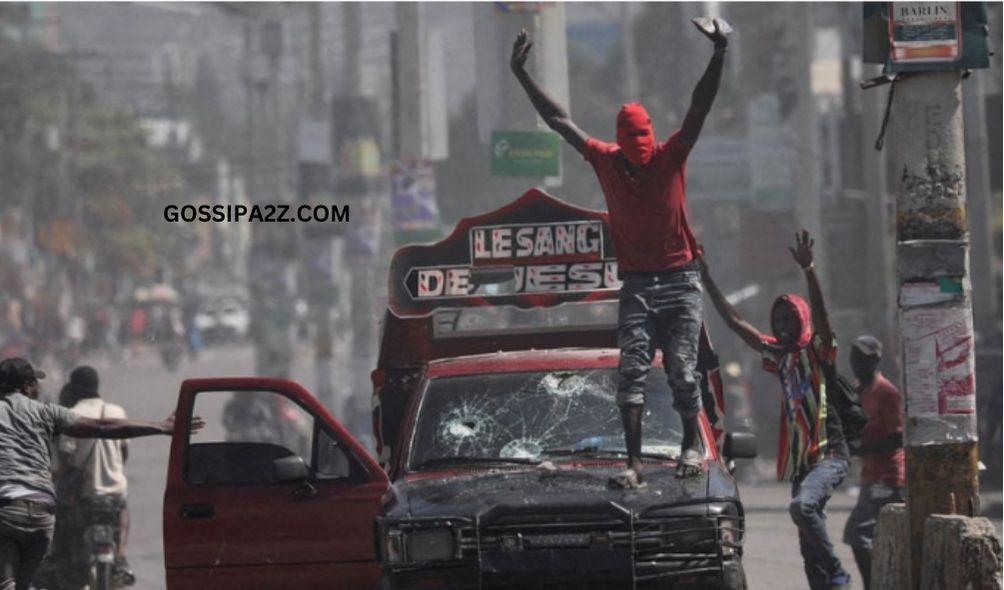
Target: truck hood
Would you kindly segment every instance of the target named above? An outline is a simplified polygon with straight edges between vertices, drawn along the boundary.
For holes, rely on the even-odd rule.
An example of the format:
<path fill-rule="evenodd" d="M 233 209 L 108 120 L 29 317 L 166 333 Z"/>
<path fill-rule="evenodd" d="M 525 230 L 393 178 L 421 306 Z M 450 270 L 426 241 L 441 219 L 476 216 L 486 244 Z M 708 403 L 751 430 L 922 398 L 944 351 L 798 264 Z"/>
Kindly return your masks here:
<path fill-rule="evenodd" d="M 609 478 L 623 470 L 623 464 L 585 467 L 559 464 L 554 468 L 538 467 L 510 469 L 445 472 L 441 475 L 409 480 L 399 480 L 392 485 L 385 507 L 385 515 L 394 518 L 425 517 L 474 517 L 496 507 L 580 507 L 614 503 L 638 513 L 650 507 L 683 504 L 696 504 L 715 499 L 738 498 L 738 493 L 733 479 L 718 462 L 710 461 L 703 476 L 681 479 L 674 478 L 673 467 L 648 465 L 645 474 L 647 486 L 639 490 L 611 489 L 608 485 Z"/>

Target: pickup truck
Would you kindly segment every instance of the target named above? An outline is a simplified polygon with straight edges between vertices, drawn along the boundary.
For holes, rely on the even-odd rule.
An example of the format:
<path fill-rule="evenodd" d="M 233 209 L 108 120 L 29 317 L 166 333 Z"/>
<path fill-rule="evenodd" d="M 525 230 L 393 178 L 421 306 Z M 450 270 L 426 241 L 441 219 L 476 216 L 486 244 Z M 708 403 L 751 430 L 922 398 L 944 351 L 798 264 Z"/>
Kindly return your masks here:
<path fill-rule="evenodd" d="M 604 213 L 575 208 L 534 189 L 501 210 L 462 220 L 454 232 L 438 244 L 403 247 L 393 258 L 378 366 L 372 375 L 378 458 L 371 455 L 302 386 L 286 380 L 244 377 L 187 380 L 181 387 L 164 504 L 165 562 L 169 589 L 306 588 L 746 588 L 742 565 L 744 515 L 730 460 L 754 455 L 755 443 L 749 435 L 722 433 L 720 405 L 700 414 L 705 474 L 681 480 L 673 476 L 682 433 L 659 357 L 649 378 L 643 445 L 647 486 L 637 490 L 609 489 L 607 479 L 624 467 L 624 441 L 616 403 L 616 270 Z M 236 440 L 211 427 L 192 438 L 186 417 L 252 397 L 259 403 L 266 397 L 287 428 L 253 428 L 255 435 Z"/>

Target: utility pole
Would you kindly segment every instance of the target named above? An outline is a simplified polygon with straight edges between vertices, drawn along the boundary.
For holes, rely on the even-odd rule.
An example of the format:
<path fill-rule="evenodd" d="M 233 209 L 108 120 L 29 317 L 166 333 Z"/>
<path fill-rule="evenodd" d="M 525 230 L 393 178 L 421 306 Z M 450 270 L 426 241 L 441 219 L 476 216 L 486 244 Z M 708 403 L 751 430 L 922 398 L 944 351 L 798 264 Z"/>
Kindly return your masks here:
<path fill-rule="evenodd" d="M 315 341 L 315 380 L 316 394 L 333 413 L 339 414 L 333 381 L 333 355 L 334 343 L 331 321 L 331 305 L 334 295 L 332 254 L 334 247 L 334 240 L 330 235 L 308 236 L 305 242 L 304 281 L 308 286 L 310 307 L 316 328 Z M 310 84 L 309 125 L 319 125 L 328 120 L 325 102 L 325 84 L 322 53 L 323 41 L 323 3 L 310 3 L 308 7 Z M 308 177 L 301 179 L 301 183 L 307 183 L 305 196 L 309 198 L 320 189 L 326 197 L 330 190 L 330 149 L 326 163 L 300 163 L 300 174 Z M 325 126 L 325 140 L 330 144 L 330 130 Z M 312 268 L 313 264 L 324 265 L 325 269 Z"/>
<path fill-rule="evenodd" d="M 625 101 L 637 101 L 639 97 L 639 77 L 635 47 L 634 20 L 635 12 L 633 2 L 622 2 L 620 8 L 622 47 L 622 66 L 624 74 L 624 84 Z"/>
<path fill-rule="evenodd" d="M 811 67 L 814 51 L 814 8 L 807 3 L 793 3 L 784 7 L 791 13 L 792 21 L 786 28 L 792 39 L 795 52 L 791 55 L 796 96 L 794 110 L 791 116 L 794 123 L 792 181 L 794 192 L 794 211 L 796 221 L 813 235 L 823 237 L 821 218 L 822 208 L 818 173 L 820 153 L 818 142 L 817 109 L 811 87 Z M 825 268 L 825 240 L 818 239 L 814 254 L 821 267 Z"/>
<path fill-rule="evenodd" d="M 968 239 L 964 207 L 966 191 L 960 71 L 914 73 L 896 81 L 893 115 L 896 168 L 901 177 L 897 191 L 897 226 L 900 329 L 905 379 L 906 424 L 905 429 L 907 496 L 911 557 L 911 588 L 919 588 L 925 524 L 930 514 L 973 513 L 979 511 L 972 309 L 968 273 Z"/>

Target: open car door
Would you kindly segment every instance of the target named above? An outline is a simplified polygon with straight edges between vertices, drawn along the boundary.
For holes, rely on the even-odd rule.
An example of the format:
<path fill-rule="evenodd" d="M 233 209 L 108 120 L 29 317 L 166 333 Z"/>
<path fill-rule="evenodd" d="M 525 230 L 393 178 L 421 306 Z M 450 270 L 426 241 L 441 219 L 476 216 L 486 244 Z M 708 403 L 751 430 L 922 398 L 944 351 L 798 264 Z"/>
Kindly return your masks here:
<path fill-rule="evenodd" d="M 378 584 L 379 572 L 374 556 L 373 521 L 380 509 L 380 499 L 390 485 L 385 473 L 360 444 L 300 385 L 283 379 L 242 377 L 186 380 L 182 385 L 176 413 L 163 515 L 166 576 L 168 589 L 323 588 L 373 588 Z M 201 416 L 207 424 L 202 432 L 191 434 L 189 424 L 193 415 Z"/>

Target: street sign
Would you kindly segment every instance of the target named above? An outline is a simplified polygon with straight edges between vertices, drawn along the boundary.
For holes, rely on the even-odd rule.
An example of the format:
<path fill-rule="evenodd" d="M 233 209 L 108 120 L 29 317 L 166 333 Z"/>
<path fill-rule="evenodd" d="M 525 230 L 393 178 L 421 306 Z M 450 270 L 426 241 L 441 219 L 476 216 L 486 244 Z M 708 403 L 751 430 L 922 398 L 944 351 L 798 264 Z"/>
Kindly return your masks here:
<path fill-rule="evenodd" d="M 890 57 L 893 63 L 948 62 L 957 60 L 961 52 L 961 29 L 957 2 L 896 2 L 891 5 L 891 16 L 888 28 L 891 50 Z"/>
<path fill-rule="evenodd" d="M 794 159 L 792 127 L 790 123 L 781 119 L 779 98 L 773 94 L 764 94 L 756 97 L 749 103 L 750 186 L 751 198 L 757 207 L 765 209 L 786 209 L 792 207 L 795 199 L 792 163 Z"/>
<path fill-rule="evenodd" d="M 751 166 L 751 153 L 755 152 L 757 147 L 747 137 L 726 137 L 714 135 L 702 138 L 695 146 L 687 162 L 687 190 L 688 198 L 704 201 L 747 201 L 752 197 L 751 192 L 752 175 Z"/>
<path fill-rule="evenodd" d="M 863 7 L 863 62 L 884 64 L 884 73 L 928 71 L 946 71 L 989 68 L 989 60 L 987 7 L 985 2 L 864 2 Z"/>
<path fill-rule="evenodd" d="M 493 176 L 534 177 L 551 177 L 560 175 L 560 152 L 561 140 L 558 134 L 548 131 L 494 131 L 491 140 L 491 171 Z"/>

